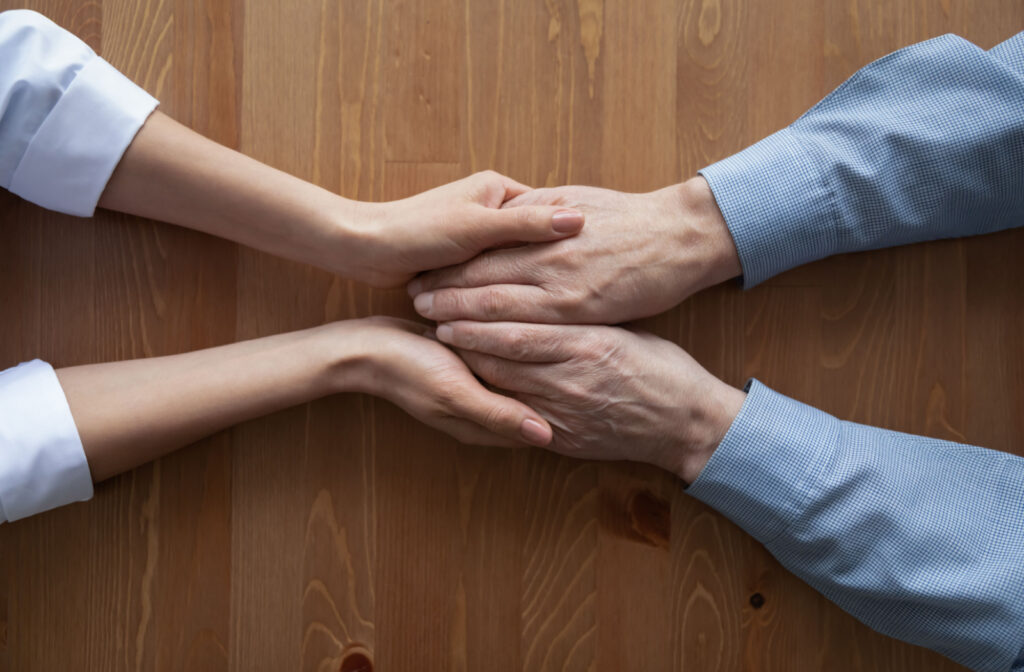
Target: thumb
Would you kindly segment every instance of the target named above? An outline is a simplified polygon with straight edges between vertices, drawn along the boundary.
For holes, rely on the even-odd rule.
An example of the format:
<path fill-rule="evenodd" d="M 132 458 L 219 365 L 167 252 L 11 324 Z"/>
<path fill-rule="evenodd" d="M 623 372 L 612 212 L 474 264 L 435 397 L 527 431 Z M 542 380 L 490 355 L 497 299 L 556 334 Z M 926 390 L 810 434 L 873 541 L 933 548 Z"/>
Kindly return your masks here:
<path fill-rule="evenodd" d="M 584 223 L 584 215 L 577 210 L 553 206 L 523 206 L 500 209 L 488 209 L 483 219 L 485 246 L 492 247 L 513 242 L 547 242 L 574 236 L 582 230 Z"/>
<path fill-rule="evenodd" d="M 452 413 L 474 422 L 495 434 L 515 441 L 541 447 L 547 446 L 551 442 L 553 433 L 549 424 L 528 406 L 512 398 L 491 392 L 480 386 L 476 392 L 470 392 L 456 400 Z"/>

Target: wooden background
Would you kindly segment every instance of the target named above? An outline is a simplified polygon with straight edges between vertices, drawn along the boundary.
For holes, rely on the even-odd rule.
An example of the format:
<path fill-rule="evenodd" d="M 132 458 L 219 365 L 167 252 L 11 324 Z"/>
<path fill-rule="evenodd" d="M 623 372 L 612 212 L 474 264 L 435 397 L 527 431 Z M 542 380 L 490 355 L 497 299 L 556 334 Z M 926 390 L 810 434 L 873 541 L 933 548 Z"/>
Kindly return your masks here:
<path fill-rule="evenodd" d="M 934 654 L 877 636 L 814 593 L 729 522 L 688 497 L 668 475 L 635 465 L 582 463 L 536 451 L 498 451 L 459 446 L 379 400 L 354 395 L 329 398 L 239 426 L 98 487 L 95 500 L 0 527 L 1 670 L 527 670 L 959 670 Z M 350 197 L 391 200 L 490 167 L 535 185 L 581 183 L 646 191 L 680 180 L 790 122 L 855 70 L 891 50 L 951 30 L 987 48 L 1024 28 L 1021 0 L 858 0 L 743 2 L 732 0 L 343 0 L 27 0 L 0 0 L 0 9 L 29 4 L 70 29 L 160 99 L 165 112 L 227 145 Z M 733 286 L 709 290 L 647 324 L 735 385 L 750 376 L 845 419 L 1024 453 L 1023 231 L 831 259 L 788 273 L 746 294 Z M 373 313 L 413 315 L 404 293 L 374 291 L 309 268 L 173 227 L 107 212 L 85 221 L 48 213 L 4 193 L 0 195 L 0 367 L 39 356 L 58 366 L 173 353 Z"/>

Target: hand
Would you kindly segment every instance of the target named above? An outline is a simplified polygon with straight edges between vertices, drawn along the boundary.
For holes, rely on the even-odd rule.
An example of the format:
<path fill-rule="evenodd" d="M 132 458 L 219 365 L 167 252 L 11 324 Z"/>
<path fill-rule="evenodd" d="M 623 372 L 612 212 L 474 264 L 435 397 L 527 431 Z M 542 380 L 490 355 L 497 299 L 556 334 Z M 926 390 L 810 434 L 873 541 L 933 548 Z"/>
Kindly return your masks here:
<path fill-rule="evenodd" d="M 511 200 L 503 206 L 510 209 L 539 204 L 575 208 L 584 213 L 588 224 L 579 236 L 553 243 L 535 244 L 487 252 L 461 265 L 428 273 L 413 281 L 408 288 L 420 315 L 439 321 L 459 319 L 556 323 L 591 323 L 612 324 L 664 312 L 694 292 L 740 274 L 737 251 L 705 179 L 698 177 L 685 183 L 647 194 L 629 194 L 603 189 L 575 186 L 533 190 Z"/>
<path fill-rule="evenodd" d="M 583 226 L 583 214 L 561 205 L 536 204 L 514 209 L 501 210 L 501 205 L 510 199 L 528 193 L 530 188 L 492 171 L 485 171 L 403 200 L 386 203 L 362 203 L 354 211 L 357 240 L 365 241 L 365 245 L 353 245 L 347 273 L 374 286 L 387 287 L 404 284 L 419 272 L 461 263 L 488 249 L 512 243 L 553 241 L 576 235 Z"/>
<path fill-rule="evenodd" d="M 696 478 L 736 417 L 746 394 L 717 380 L 679 347 L 655 336 L 614 327 L 563 326 L 532 324 L 460 321 L 439 325 L 436 338 L 455 347 L 472 370 L 490 384 L 510 391 L 545 417 L 554 429 L 554 438 L 548 448 L 562 454 L 586 459 L 643 461 L 667 469 L 689 483 Z"/>
<path fill-rule="evenodd" d="M 406 199 L 389 203 L 366 203 L 349 200 L 227 148 L 201 136 L 157 111 L 147 120 L 118 165 L 100 200 L 100 206 L 195 229 L 381 287 L 402 285 L 419 272 L 464 262 L 486 249 L 508 243 L 550 241 L 577 234 L 583 225 L 582 214 L 563 207 L 539 205 L 516 211 L 500 211 L 503 202 L 527 192 L 529 188 L 489 170 Z"/>
<path fill-rule="evenodd" d="M 446 432 L 464 443 L 480 445 L 518 446 L 524 443 L 545 447 L 551 440 L 551 428 L 541 416 L 520 401 L 486 390 L 456 354 L 431 338 L 433 330 L 419 323 L 387 317 L 373 317 L 327 325 L 343 328 L 357 343 L 343 345 L 345 351 L 360 353 L 356 358 L 349 356 L 334 374 L 336 378 L 335 391 L 359 391 L 387 398 L 421 422 Z M 353 374 L 352 361 L 358 362 Z"/>

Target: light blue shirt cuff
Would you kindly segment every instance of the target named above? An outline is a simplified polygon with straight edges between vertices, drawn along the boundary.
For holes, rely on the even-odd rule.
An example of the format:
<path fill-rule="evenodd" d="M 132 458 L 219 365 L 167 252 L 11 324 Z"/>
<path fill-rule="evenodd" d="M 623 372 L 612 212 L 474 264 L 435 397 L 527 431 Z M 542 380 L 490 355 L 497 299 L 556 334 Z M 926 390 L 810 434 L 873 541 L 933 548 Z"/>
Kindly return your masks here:
<path fill-rule="evenodd" d="M 789 127 L 785 128 L 738 153 L 698 171 L 708 182 L 734 241 L 742 267 L 744 288 L 750 288 L 781 272 L 830 255 L 836 251 L 837 238 L 834 225 L 833 196 L 813 157 Z"/>
<path fill-rule="evenodd" d="M 718 510 L 764 544 L 780 563 L 865 624 L 885 634 L 932 649 L 980 672 L 1005 672 L 1018 668 L 1024 629 L 1024 459 L 984 448 L 893 432 L 839 420 L 751 381 L 745 403 L 716 451 L 687 492 Z"/>
<path fill-rule="evenodd" d="M 819 472 L 827 462 L 828 452 L 835 449 L 841 425 L 836 418 L 777 393 L 753 378 L 747 385 L 747 397 L 739 413 L 717 449 L 687 492 L 722 513 L 761 542 L 767 544 L 784 532 L 803 510 L 809 497 L 816 492 Z M 816 437 L 811 443 L 807 439 L 808 435 Z"/>

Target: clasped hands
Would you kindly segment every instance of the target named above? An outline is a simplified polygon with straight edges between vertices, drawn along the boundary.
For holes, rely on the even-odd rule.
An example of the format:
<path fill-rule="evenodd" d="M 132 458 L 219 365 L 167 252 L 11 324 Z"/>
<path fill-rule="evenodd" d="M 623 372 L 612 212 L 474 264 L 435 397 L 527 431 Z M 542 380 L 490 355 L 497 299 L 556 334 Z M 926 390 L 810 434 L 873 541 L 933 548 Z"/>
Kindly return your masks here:
<path fill-rule="evenodd" d="M 707 184 L 701 177 L 648 194 L 628 194 L 604 189 L 572 186 L 531 190 L 489 171 L 406 200 L 424 219 L 422 226 L 388 227 L 391 248 L 367 259 L 373 283 L 387 286 L 411 278 L 410 268 L 437 268 L 412 278 L 407 287 L 419 314 L 437 322 L 435 338 L 457 352 L 461 362 L 438 347 L 430 357 L 446 374 L 441 414 L 458 420 L 458 432 L 406 401 L 399 403 L 417 416 L 468 441 L 503 445 L 523 441 L 575 457 L 605 460 L 633 460 L 654 464 L 692 482 L 721 440 L 743 403 L 744 393 L 713 377 L 676 344 L 630 328 L 610 326 L 665 311 L 699 290 L 740 274 L 738 254 Z M 471 192 L 469 200 L 496 210 L 453 213 L 452 197 Z M 462 363 L 481 379 L 511 397 L 495 404 L 497 395 L 476 383 Z M 472 397 L 491 401 L 483 412 Z M 429 334 L 427 327 L 406 327 Z M 479 412 L 463 412 L 475 404 Z"/>

